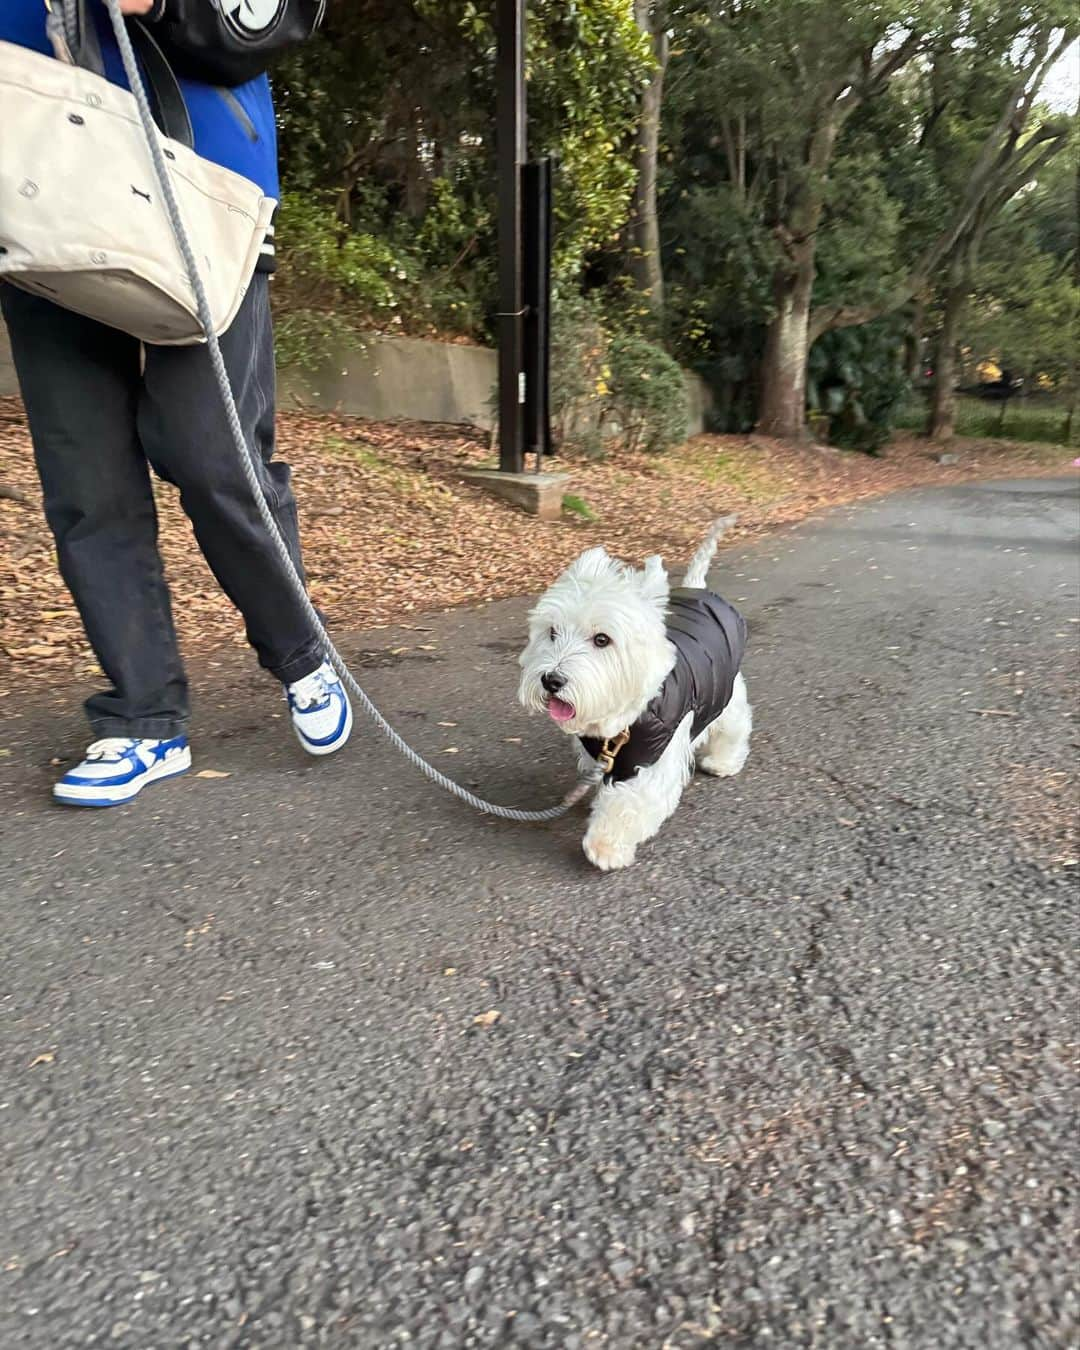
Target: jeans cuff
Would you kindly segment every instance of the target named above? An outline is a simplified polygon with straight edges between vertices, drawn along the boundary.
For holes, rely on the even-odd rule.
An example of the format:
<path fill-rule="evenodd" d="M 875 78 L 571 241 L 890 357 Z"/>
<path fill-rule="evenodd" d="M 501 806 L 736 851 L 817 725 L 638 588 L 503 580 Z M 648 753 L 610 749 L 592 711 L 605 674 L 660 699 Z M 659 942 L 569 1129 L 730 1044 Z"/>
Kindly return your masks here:
<path fill-rule="evenodd" d="M 90 727 L 96 739 L 115 737 L 142 739 L 169 740 L 186 734 L 187 728 L 186 720 L 174 718 L 146 718 L 130 719 L 97 717 L 90 720 Z"/>
<path fill-rule="evenodd" d="M 314 644 L 288 660 L 285 664 L 269 668 L 271 674 L 285 685 L 289 685 L 311 674 L 325 662 L 326 656 L 321 644 Z"/>

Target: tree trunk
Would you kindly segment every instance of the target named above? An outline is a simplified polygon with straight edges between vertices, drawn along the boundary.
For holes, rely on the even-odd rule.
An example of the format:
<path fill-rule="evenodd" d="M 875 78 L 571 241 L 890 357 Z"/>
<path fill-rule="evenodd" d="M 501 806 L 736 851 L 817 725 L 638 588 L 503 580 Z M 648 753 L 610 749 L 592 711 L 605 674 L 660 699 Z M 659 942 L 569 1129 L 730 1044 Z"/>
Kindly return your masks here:
<path fill-rule="evenodd" d="M 967 292 L 963 283 L 951 283 L 946 292 L 942 323 L 935 350 L 932 396 L 927 436 L 935 440 L 950 440 L 954 435 L 955 413 L 956 357 L 959 329 Z"/>
<path fill-rule="evenodd" d="M 635 166 L 637 173 L 632 210 L 629 270 L 637 290 L 645 299 L 655 314 L 662 315 L 664 306 L 664 292 L 657 205 L 657 167 L 661 121 L 664 77 L 669 55 L 669 45 L 667 31 L 655 31 L 651 0 L 635 0 L 635 18 L 640 28 L 651 35 L 657 70 L 644 92 L 635 148 Z"/>
<path fill-rule="evenodd" d="M 809 321 L 810 297 L 813 281 L 813 252 L 811 246 L 796 275 L 780 274 L 774 284 L 775 316 L 768 329 L 762 369 L 762 382 L 757 429 L 763 434 L 783 439 L 803 439 L 806 435 L 805 415 L 807 360 L 809 352 Z"/>
<path fill-rule="evenodd" d="M 778 230 L 788 254 L 774 276 L 773 291 L 775 314 L 767 333 L 757 427 L 761 433 L 784 439 L 804 439 L 807 433 L 805 416 L 807 361 L 812 341 L 810 329 L 811 302 L 816 270 L 816 240 L 824 205 L 828 169 L 840 124 L 834 112 L 809 138 L 803 183 L 787 221 Z"/>
<path fill-rule="evenodd" d="M 923 330 L 925 319 L 925 300 L 920 296 L 914 302 L 909 324 L 904 341 L 904 365 L 906 377 L 913 386 L 919 381 L 922 365 Z"/>

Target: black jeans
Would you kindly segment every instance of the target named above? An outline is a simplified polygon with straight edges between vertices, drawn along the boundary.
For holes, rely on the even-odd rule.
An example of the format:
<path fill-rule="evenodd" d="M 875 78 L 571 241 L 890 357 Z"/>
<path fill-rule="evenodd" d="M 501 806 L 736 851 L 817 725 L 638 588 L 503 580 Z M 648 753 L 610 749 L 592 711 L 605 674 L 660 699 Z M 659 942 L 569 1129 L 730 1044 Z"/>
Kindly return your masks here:
<path fill-rule="evenodd" d="M 89 640 L 112 688 L 91 697 L 85 705 L 94 734 L 166 738 L 182 733 L 189 715 L 188 690 L 157 543 L 157 518 L 149 469 L 176 486 L 200 547 L 220 584 L 244 617 L 247 635 L 263 666 L 285 683 L 316 670 L 324 656 L 294 597 L 236 460 L 207 353 L 203 347 L 143 347 L 136 339 L 4 284 L 0 296 L 31 431 L 47 519 L 55 538 L 60 569 L 77 605 Z M 267 277 L 256 275 L 234 322 L 220 340 L 242 423 L 262 465 L 262 488 L 299 570 L 301 563 L 296 510 L 287 464 L 274 461 L 274 359 Z"/>

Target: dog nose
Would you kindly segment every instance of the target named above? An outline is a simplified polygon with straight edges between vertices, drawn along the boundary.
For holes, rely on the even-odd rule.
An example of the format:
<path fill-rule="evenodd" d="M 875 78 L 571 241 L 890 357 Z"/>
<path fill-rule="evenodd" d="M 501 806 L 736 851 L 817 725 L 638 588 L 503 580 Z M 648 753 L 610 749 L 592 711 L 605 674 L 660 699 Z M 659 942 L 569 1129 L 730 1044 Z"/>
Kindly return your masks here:
<path fill-rule="evenodd" d="M 566 678 L 556 672 L 548 672 L 541 676 L 541 683 L 546 692 L 551 695 L 556 695 L 566 684 Z"/>

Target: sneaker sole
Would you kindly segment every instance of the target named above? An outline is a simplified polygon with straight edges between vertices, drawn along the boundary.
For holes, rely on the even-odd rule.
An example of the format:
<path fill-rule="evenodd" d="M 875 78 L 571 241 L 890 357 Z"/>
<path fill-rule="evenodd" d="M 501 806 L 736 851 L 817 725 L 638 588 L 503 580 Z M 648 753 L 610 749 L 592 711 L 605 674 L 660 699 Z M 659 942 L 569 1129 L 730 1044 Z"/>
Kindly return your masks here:
<path fill-rule="evenodd" d="M 53 789 L 54 801 L 64 805 L 98 807 L 119 806 L 133 800 L 143 788 L 151 783 L 182 775 L 190 769 L 192 761 L 189 747 L 179 757 L 149 769 L 142 775 L 121 789 L 112 791 L 90 785 L 84 787 L 55 785 Z"/>
<path fill-rule="evenodd" d="M 305 751 L 312 756 L 323 756 L 331 754 L 342 748 L 350 738 L 353 725 L 353 711 L 350 700 L 346 705 L 346 720 L 341 732 L 332 743 L 325 745 L 316 745 L 307 740 L 294 722 L 293 728 L 298 740 Z"/>

